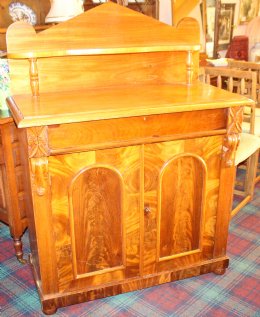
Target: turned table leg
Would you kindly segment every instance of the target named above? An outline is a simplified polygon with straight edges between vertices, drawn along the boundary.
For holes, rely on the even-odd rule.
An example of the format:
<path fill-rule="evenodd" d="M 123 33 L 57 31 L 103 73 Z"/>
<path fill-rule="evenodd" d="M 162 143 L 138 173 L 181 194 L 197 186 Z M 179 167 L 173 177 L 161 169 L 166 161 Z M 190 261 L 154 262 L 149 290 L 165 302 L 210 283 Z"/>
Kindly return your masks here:
<path fill-rule="evenodd" d="M 17 258 L 19 262 L 23 264 L 27 263 L 27 262 L 23 257 L 23 247 L 22 243 L 21 238 L 13 238 L 14 244 L 15 253 Z"/>

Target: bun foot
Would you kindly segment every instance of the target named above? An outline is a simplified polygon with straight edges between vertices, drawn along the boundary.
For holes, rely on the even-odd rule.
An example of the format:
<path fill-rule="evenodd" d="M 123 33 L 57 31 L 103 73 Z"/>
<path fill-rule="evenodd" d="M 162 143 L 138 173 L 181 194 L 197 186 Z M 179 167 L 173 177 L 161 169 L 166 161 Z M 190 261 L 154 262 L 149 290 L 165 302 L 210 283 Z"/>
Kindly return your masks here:
<path fill-rule="evenodd" d="M 57 308 L 54 302 L 50 301 L 46 302 L 43 302 L 42 305 L 42 310 L 45 315 L 52 315 L 56 313 L 57 312 Z"/>
<path fill-rule="evenodd" d="M 217 275 L 222 275 L 226 272 L 226 268 L 217 268 L 212 272 Z"/>

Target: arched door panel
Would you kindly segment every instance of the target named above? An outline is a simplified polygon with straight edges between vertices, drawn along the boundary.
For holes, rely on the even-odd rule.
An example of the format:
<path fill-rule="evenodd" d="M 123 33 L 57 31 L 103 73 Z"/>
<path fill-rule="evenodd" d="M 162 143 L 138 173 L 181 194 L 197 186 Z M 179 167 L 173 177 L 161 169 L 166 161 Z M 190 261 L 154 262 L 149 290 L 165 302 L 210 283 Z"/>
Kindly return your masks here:
<path fill-rule="evenodd" d="M 123 221 L 122 217 L 123 205 L 123 191 L 122 180 L 117 172 L 111 168 L 99 166 L 95 166 L 90 168 L 85 169 L 75 176 L 70 186 L 69 193 L 71 225 L 72 234 L 75 238 L 73 246 L 73 251 L 75 258 L 75 275 L 86 274 L 104 270 L 111 270 L 124 264 L 123 253 L 123 244 L 124 240 L 123 233 Z"/>

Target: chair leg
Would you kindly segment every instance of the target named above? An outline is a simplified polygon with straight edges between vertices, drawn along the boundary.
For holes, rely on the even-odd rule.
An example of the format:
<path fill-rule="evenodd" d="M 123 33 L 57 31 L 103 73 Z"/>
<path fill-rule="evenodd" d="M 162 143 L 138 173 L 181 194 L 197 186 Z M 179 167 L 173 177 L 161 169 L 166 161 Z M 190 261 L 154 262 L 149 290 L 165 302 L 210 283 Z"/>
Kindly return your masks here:
<path fill-rule="evenodd" d="M 257 184 L 260 180 L 260 149 L 259 151 L 258 162 L 257 166 L 257 170 L 256 174 L 257 174 L 255 178 L 255 184 Z"/>
<path fill-rule="evenodd" d="M 248 167 L 246 171 L 245 187 L 245 191 L 247 195 L 251 195 L 253 197 L 254 192 L 256 175 L 257 169 L 258 164 L 259 150 L 252 155 L 248 158 Z"/>
<path fill-rule="evenodd" d="M 233 218 L 238 212 L 240 210 L 250 201 L 252 200 L 254 194 L 255 184 L 256 175 L 258 160 L 259 150 L 256 151 L 256 152 L 247 159 L 247 163 L 245 181 L 244 193 L 244 197 L 240 203 L 231 211 L 231 218 Z"/>

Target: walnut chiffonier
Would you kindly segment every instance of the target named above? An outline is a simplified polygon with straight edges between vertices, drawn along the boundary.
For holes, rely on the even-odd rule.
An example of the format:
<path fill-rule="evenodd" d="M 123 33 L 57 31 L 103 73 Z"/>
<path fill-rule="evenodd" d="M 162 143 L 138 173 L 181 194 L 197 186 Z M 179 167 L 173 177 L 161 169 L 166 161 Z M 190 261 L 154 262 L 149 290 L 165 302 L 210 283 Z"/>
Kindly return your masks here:
<path fill-rule="evenodd" d="M 197 80 L 199 60 L 199 27 L 193 19 L 186 18 L 175 28 L 114 3 L 108 2 L 36 35 L 32 27 L 24 23 L 15 23 L 7 30 L 7 44 L 13 96 L 7 101 L 18 128 L 26 186 L 31 253 L 31 262 L 44 313 L 52 314 L 60 307 L 122 293 L 211 272 L 223 274 L 228 265 L 226 250 L 235 169 L 234 158 L 241 128 L 243 106 L 250 103 L 248 99 L 201 83 Z"/>

